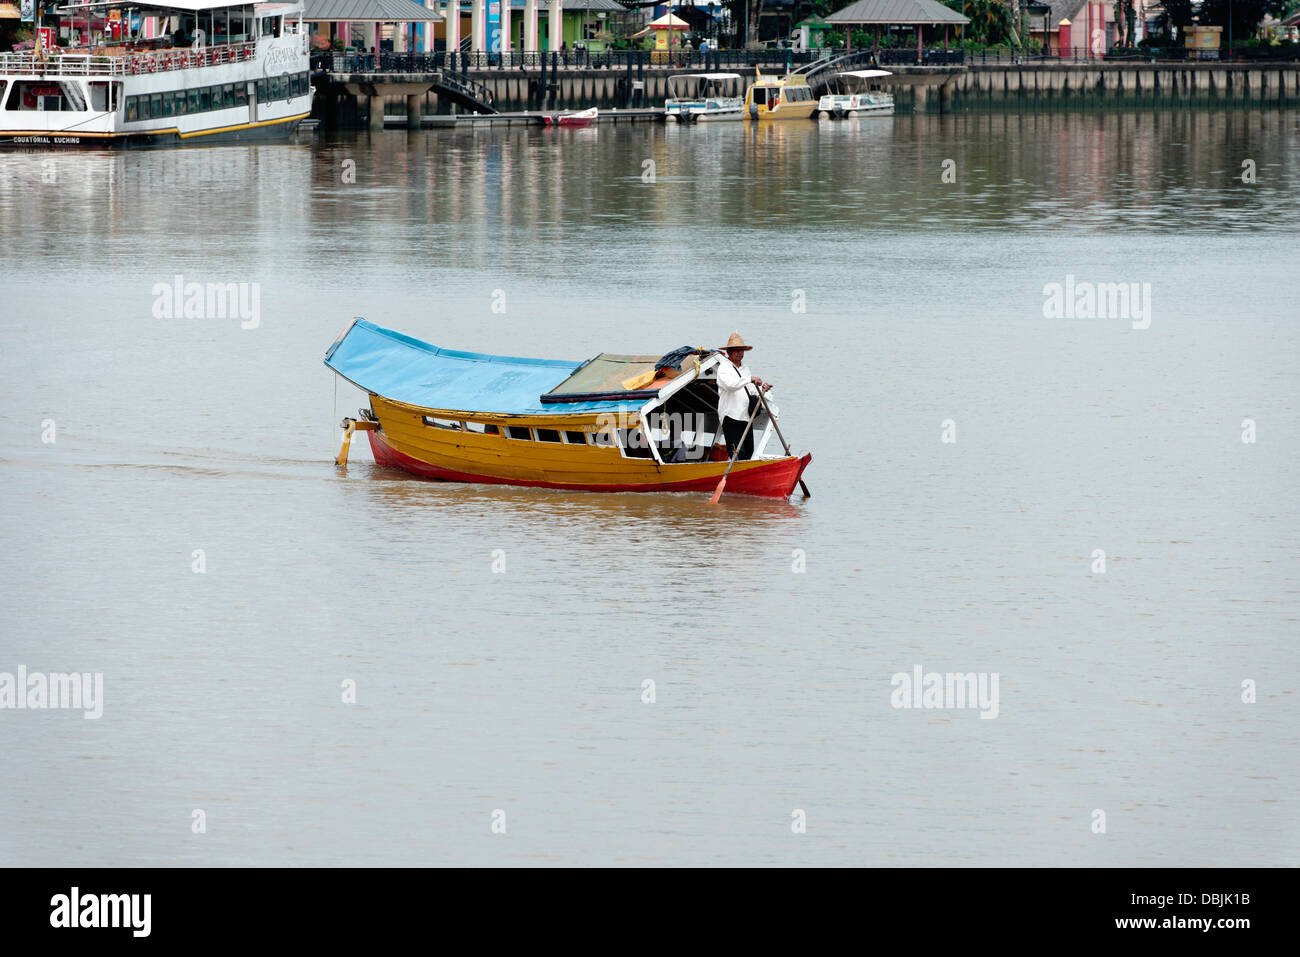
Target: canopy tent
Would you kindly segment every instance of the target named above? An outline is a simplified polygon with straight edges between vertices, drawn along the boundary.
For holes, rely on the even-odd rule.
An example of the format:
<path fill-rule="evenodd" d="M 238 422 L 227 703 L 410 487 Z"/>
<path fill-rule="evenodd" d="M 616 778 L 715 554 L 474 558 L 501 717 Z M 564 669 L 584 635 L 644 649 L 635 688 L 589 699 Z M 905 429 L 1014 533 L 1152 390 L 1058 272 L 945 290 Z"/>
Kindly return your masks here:
<path fill-rule="evenodd" d="M 540 397 L 572 379 L 585 363 L 559 360 L 511 357 L 444 349 L 358 318 L 326 354 L 325 365 L 361 389 L 395 401 L 429 409 L 500 414 L 537 414 L 557 411 L 554 405 L 544 405 Z M 592 380 L 601 372 L 625 376 L 643 367 L 645 358 L 652 369 L 655 358 L 600 356 L 601 360 L 633 360 L 629 362 L 598 362 L 592 369 Z M 562 412 L 609 411 L 638 408 L 646 400 L 642 397 L 634 401 L 590 401 L 564 404 Z"/>

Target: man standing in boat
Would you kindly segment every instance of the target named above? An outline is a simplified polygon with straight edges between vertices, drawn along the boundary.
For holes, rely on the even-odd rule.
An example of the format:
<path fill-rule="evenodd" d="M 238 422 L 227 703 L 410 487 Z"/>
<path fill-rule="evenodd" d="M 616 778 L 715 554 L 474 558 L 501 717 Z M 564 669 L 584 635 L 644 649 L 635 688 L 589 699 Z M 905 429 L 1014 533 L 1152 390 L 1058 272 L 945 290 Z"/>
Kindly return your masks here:
<path fill-rule="evenodd" d="M 726 360 L 718 364 L 716 375 L 718 390 L 718 412 L 729 455 L 735 455 L 736 447 L 740 447 L 740 459 L 752 459 L 754 443 L 753 429 L 746 431 L 750 418 L 759 402 L 757 389 L 768 392 L 772 386 L 752 374 L 744 363 L 744 353 L 752 348 L 744 343 L 740 334 L 732 332 L 725 350 Z"/>

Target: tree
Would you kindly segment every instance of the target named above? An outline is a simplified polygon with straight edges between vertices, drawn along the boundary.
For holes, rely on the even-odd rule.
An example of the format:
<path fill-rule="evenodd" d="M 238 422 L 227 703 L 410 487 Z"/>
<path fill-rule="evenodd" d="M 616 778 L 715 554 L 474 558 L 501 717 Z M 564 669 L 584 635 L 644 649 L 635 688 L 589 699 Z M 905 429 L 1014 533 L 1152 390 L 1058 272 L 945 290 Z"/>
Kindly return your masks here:
<path fill-rule="evenodd" d="M 1231 33 L 1234 41 L 1244 40 L 1253 35 L 1257 26 L 1266 14 L 1280 19 L 1286 14 L 1287 0 L 1232 0 L 1231 4 L 1226 0 L 1203 0 L 1200 8 L 1199 21 L 1200 25 L 1217 25 L 1223 27 L 1223 42 L 1227 43 L 1229 11 L 1231 7 Z"/>
<path fill-rule="evenodd" d="M 1010 21 L 1008 8 L 999 0 L 944 0 L 947 6 L 967 16 L 971 21 L 966 30 L 967 38 L 986 45 L 996 44 L 1006 40 L 1010 32 Z"/>

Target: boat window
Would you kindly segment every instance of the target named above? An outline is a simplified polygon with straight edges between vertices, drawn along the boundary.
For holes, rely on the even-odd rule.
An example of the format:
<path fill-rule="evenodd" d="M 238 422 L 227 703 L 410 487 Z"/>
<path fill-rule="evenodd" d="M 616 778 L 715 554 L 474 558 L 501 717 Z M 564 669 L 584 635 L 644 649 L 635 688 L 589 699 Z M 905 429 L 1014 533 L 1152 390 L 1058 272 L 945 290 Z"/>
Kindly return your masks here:
<path fill-rule="evenodd" d="M 574 431 L 564 431 L 565 440 L 570 444 L 576 444 L 583 445 L 587 444 L 586 433 Z"/>
<path fill-rule="evenodd" d="M 601 430 L 592 434 L 592 443 L 598 447 L 611 448 L 616 446 L 609 430 Z"/>
<path fill-rule="evenodd" d="M 644 435 L 638 427 L 627 430 L 620 430 L 620 436 L 626 457 L 643 458 L 654 458 Z"/>
<path fill-rule="evenodd" d="M 457 431 L 461 430 L 461 422 L 426 416 L 423 419 L 424 424 L 434 427 Z"/>
<path fill-rule="evenodd" d="M 556 430 L 539 428 L 535 430 L 536 440 L 540 442 L 552 442 L 557 443 L 561 442 L 560 433 Z"/>
<path fill-rule="evenodd" d="M 163 115 L 162 94 L 153 94 L 149 96 L 150 110 L 149 114 L 151 118 L 161 118 Z"/>
<path fill-rule="evenodd" d="M 71 82 L 56 82 L 44 80 L 34 81 L 14 81 L 5 105 L 5 110 L 18 111 L 84 111 L 86 107 L 85 98 L 79 85 Z"/>
<path fill-rule="evenodd" d="M 464 424 L 465 431 L 478 434 L 499 434 L 498 426 L 470 421 L 465 421 Z"/>
<path fill-rule="evenodd" d="M 512 439 L 527 440 L 531 440 L 531 429 L 524 427 L 507 426 L 507 436 Z"/>

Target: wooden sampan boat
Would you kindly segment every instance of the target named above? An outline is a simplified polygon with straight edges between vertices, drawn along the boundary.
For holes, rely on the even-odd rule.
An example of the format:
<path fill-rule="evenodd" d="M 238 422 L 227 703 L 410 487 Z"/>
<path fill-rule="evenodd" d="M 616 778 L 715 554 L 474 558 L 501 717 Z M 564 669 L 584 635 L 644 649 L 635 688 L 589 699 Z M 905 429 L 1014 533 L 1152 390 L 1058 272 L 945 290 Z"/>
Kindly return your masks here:
<path fill-rule="evenodd" d="M 585 362 L 509 357 L 443 349 L 357 318 L 332 345 L 323 360 L 331 370 L 369 394 L 370 404 L 357 419 L 343 419 L 344 445 L 337 462 L 345 465 L 352 433 L 366 431 L 376 463 L 430 479 L 604 492 L 713 492 L 729 465 L 717 417 L 716 368 L 725 356 L 701 349 L 675 367 L 655 368 L 661 357 L 601 354 Z M 724 491 L 786 499 L 796 486 L 812 455 L 766 454 L 780 411 L 769 403 L 754 416 L 754 458 L 734 462 Z"/>

